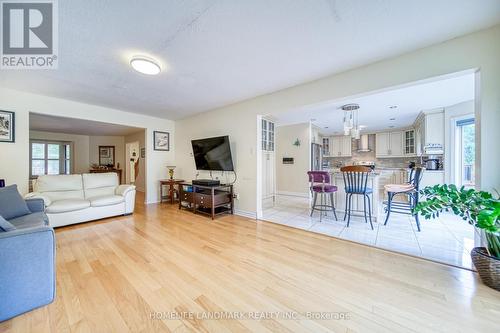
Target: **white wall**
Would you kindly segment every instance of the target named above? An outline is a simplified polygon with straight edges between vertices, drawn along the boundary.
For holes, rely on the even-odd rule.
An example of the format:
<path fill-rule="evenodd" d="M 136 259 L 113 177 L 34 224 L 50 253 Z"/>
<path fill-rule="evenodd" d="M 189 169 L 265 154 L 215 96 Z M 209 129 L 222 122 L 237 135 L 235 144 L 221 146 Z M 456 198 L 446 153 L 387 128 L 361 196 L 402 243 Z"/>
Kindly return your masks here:
<path fill-rule="evenodd" d="M 0 143 L 0 155 L 2 159 L 0 165 L 0 178 L 5 178 L 8 184 L 16 183 L 22 193 L 28 192 L 29 165 L 29 112 L 38 113 L 48 115 L 83 119 L 117 124 L 121 125 L 138 127 L 146 129 L 146 176 L 146 199 L 148 203 L 159 201 L 159 190 L 158 181 L 166 176 L 166 165 L 174 162 L 175 152 L 175 125 L 173 121 L 123 111 L 104 107 L 56 98 L 21 92 L 0 87 L 0 110 L 15 111 L 16 133 L 16 143 Z M 170 152 L 153 151 L 153 130 L 166 131 L 171 133 Z"/>
<path fill-rule="evenodd" d="M 72 142 L 73 146 L 72 157 L 72 164 L 73 162 L 72 172 L 77 174 L 81 173 L 85 173 L 89 171 L 89 136 L 72 134 L 58 133 L 30 130 L 29 135 L 30 139 L 51 140 Z"/>
<path fill-rule="evenodd" d="M 310 168 L 310 156 L 311 134 L 309 123 L 302 123 L 293 125 L 276 127 L 276 189 L 278 193 L 295 195 L 308 196 L 309 190 L 307 172 Z M 283 157 L 290 157 L 294 158 L 294 164 L 282 164 Z M 301 142 L 300 146 L 293 145 L 297 138 Z"/>
<path fill-rule="evenodd" d="M 140 157 L 140 150 L 145 147 L 145 134 L 143 130 L 139 132 L 135 133 L 125 136 L 125 143 L 135 142 L 139 142 L 139 151 L 137 152 L 139 155 L 139 173 L 136 179 L 135 184 L 138 191 L 145 192 L 145 159 Z"/>
<path fill-rule="evenodd" d="M 445 183 L 453 183 L 455 178 L 454 174 L 453 165 L 453 157 L 455 153 L 455 134 L 454 121 L 456 121 L 456 118 L 467 115 L 474 114 L 474 101 L 472 100 L 446 107 L 445 108 L 445 144 L 444 165 L 445 179 Z"/>
<path fill-rule="evenodd" d="M 311 82 L 190 117 L 176 122 L 176 162 L 185 178 L 189 179 L 195 174 L 189 141 L 194 138 L 216 135 L 230 135 L 239 179 L 235 186 L 242 198 L 235 203 L 238 209 L 255 212 L 257 208 L 256 192 L 257 176 L 257 158 L 255 153 L 257 145 L 257 115 L 273 114 L 277 112 L 285 112 L 291 109 L 385 89 L 456 72 L 474 69 L 480 69 L 479 83 L 481 95 L 476 100 L 478 136 L 477 143 L 483 152 L 493 151 L 500 140 L 498 126 L 500 122 L 500 99 L 498 93 L 500 89 L 500 24 L 492 28 L 453 39 L 449 41 L 386 60 Z M 483 190 L 490 190 L 500 187 L 500 174 L 497 170 L 500 166 L 500 154 L 496 153 L 483 154 L 475 153 L 480 162 L 479 168 L 480 174 L 477 180 Z"/>

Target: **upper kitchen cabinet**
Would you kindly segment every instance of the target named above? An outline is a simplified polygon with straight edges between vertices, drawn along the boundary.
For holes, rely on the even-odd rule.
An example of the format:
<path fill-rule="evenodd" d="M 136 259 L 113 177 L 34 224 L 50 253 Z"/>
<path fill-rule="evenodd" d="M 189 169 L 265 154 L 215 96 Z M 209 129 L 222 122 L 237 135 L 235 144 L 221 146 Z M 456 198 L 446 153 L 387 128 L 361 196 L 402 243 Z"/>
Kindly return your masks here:
<path fill-rule="evenodd" d="M 334 137 L 330 137 L 330 156 L 335 157 L 351 157 L 352 155 L 352 145 L 351 136 L 332 136 Z"/>
<path fill-rule="evenodd" d="M 379 158 L 400 157 L 404 157 L 404 140 L 403 142 L 404 131 L 396 131 L 392 132 L 385 132 L 376 134 L 376 157 Z"/>
<path fill-rule="evenodd" d="M 416 136 L 415 132 L 417 132 L 413 129 L 408 130 L 404 131 L 404 155 L 407 156 L 415 156 L 416 152 Z"/>
<path fill-rule="evenodd" d="M 433 110 L 422 112 L 417 118 L 415 122 L 416 150 L 416 154 L 419 156 L 426 154 L 443 154 L 444 150 L 444 110 L 442 109 Z"/>
<path fill-rule="evenodd" d="M 322 148 L 323 156 L 330 156 L 331 152 L 330 145 L 331 142 L 330 137 L 322 137 Z"/>

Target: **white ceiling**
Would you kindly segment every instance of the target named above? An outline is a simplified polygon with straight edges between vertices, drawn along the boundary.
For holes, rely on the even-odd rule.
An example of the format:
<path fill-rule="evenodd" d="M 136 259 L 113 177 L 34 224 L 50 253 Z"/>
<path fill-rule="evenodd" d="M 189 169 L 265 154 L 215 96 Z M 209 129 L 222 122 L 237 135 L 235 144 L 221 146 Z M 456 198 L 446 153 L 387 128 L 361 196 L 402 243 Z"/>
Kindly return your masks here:
<path fill-rule="evenodd" d="M 140 128 L 112 124 L 100 122 L 79 119 L 41 115 L 43 114 L 30 113 L 29 122 L 30 130 L 45 131 L 49 132 L 96 136 L 124 136 L 138 132 L 144 129 Z"/>
<path fill-rule="evenodd" d="M 322 134 L 341 134 L 343 130 L 343 112 L 341 106 L 348 103 L 356 103 L 360 105 L 358 112 L 359 124 L 367 127 L 361 131 L 367 133 L 394 128 L 400 128 L 409 126 L 413 123 L 420 111 L 449 106 L 474 99 L 474 73 L 431 82 L 417 84 L 405 87 L 372 94 L 361 97 L 328 103 L 324 103 L 320 106 L 313 106 L 273 115 L 278 125 L 282 125 L 307 122 L 311 120 L 313 124 L 319 127 Z M 389 108 L 396 105 L 396 108 Z"/>
<path fill-rule="evenodd" d="M 295 85 L 331 74 L 441 42 L 500 22 L 500 0 L 426 0 L 412 1 L 390 0 L 272 0 L 232 1 L 228 0 L 144 1 L 103 0 L 67 1 L 59 1 L 59 70 L 2 71 L 0 77 L 1 86 L 167 118 L 175 119 Z M 159 60 L 165 70 L 159 76 L 151 77 L 135 73 L 129 65 L 130 56 L 138 54 L 148 55 Z"/>

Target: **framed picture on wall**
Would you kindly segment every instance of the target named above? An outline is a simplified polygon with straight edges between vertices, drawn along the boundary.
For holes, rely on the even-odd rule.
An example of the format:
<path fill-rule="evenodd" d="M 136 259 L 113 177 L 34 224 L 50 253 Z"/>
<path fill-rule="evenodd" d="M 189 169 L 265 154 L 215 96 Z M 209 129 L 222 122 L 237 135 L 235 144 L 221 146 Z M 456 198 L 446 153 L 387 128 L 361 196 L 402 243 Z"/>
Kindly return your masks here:
<path fill-rule="evenodd" d="M 153 140 L 154 144 L 154 150 L 161 151 L 169 151 L 169 134 L 168 132 L 154 131 L 154 136 Z"/>
<path fill-rule="evenodd" d="M 0 110 L 0 142 L 7 142 L 11 143 L 15 142 L 15 113 L 13 112 Z"/>

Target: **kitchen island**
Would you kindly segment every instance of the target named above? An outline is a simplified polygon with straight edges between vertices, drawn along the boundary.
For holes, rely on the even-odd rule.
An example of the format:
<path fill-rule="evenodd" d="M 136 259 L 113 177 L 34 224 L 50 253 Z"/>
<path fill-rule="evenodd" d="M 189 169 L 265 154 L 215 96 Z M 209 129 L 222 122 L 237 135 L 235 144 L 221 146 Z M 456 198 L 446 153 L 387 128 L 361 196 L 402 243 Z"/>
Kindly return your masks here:
<path fill-rule="evenodd" d="M 338 189 L 334 196 L 335 205 L 336 211 L 342 213 L 338 215 L 338 219 L 342 219 L 344 215 L 346 206 L 346 198 L 344 178 L 341 171 L 334 171 L 330 173 L 332 177 L 331 183 L 336 186 Z M 371 172 L 368 178 L 367 187 L 372 188 L 373 192 L 369 195 L 371 200 L 371 209 L 372 221 L 376 222 L 380 212 L 383 196 L 381 199 L 379 188 L 379 180 L 380 174 L 377 172 Z M 360 216 L 364 217 L 364 206 L 363 195 L 356 195 L 352 194 L 351 212 L 351 216 Z"/>

